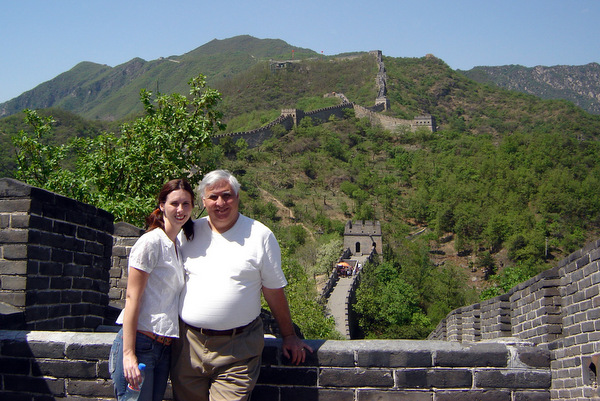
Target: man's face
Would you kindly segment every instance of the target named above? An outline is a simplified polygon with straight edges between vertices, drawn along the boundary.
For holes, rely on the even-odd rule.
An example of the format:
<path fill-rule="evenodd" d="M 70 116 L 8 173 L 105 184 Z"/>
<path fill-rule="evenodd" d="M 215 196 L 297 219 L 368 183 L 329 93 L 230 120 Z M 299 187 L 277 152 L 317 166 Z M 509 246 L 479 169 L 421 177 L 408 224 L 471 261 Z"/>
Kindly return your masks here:
<path fill-rule="evenodd" d="M 227 180 L 222 180 L 206 188 L 203 200 L 203 204 L 208 213 L 212 231 L 223 233 L 230 229 L 236 222 L 238 218 L 239 196 L 235 194 L 233 189 Z"/>

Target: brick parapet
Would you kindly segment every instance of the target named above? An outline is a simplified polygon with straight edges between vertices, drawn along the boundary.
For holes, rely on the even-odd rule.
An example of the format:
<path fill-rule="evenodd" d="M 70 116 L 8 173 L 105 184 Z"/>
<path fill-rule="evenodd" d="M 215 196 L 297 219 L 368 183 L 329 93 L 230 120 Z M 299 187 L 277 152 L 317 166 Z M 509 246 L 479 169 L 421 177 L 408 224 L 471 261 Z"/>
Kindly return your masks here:
<path fill-rule="evenodd" d="M 0 268 L 0 301 L 21 311 L 24 317 L 18 320 L 28 328 L 37 330 L 50 329 L 58 330 L 67 329 L 92 330 L 104 322 L 104 314 L 108 299 L 109 283 L 108 279 L 111 261 L 112 245 L 113 215 L 105 211 L 60 195 L 7 178 L 1 178 L 0 183 Z"/>
<path fill-rule="evenodd" d="M 481 340 L 480 315 L 480 304 L 475 304 L 463 308 L 462 317 L 463 332 L 462 333 L 462 340 L 468 342 L 475 342 Z"/>
<path fill-rule="evenodd" d="M 600 369 L 600 239 L 566 257 L 554 267 L 512 288 L 508 293 L 479 303 L 481 340 L 506 337 L 530 342 L 550 351 L 552 372 L 551 399 L 558 401 L 600 399 L 598 376 Z M 428 339 L 441 339 L 451 341 L 466 341 L 465 333 L 472 327 L 465 318 L 468 307 L 463 307 L 451 312 L 430 335 Z"/>
<path fill-rule="evenodd" d="M 128 272 L 128 258 L 131 248 L 144 231 L 141 229 L 125 222 L 120 222 L 115 224 L 113 239 L 113 244 L 110 277 L 109 306 L 121 309 L 124 307 L 125 301 Z"/>
<path fill-rule="evenodd" d="M 474 399 L 478 397 L 494 396 L 486 399 L 512 399 L 548 400 L 551 376 L 549 351 L 524 343 L 461 343 L 438 341 L 384 340 L 327 341 L 317 340 L 306 340 L 315 351 L 302 366 L 290 365 L 281 352 L 281 339 L 266 339 L 260 378 L 252 397 L 265 401 L 287 401 L 313 399 L 348 400 L 391 399 Z M 115 333 L 32 332 L 18 331 L 0 331 L 0 365 L 12 368 L 0 370 L 0 398 L 24 397 L 24 389 L 36 399 L 43 397 L 58 399 L 99 400 L 113 399 L 107 359 Z M 170 389 L 164 399 L 172 399 Z"/>
<path fill-rule="evenodd" d="M 560 280 L 560 288 L 562 315 L 562 335 L 560 339 L 551 344 L 552 356 L 553 383 L 551 392 L 553 400 L 579 400 L 600 399 L 600 392 L 598 388 L 598 376 L 600 368 L 600 299 L 599 295 L 600 275 L 600 239 L 589 244 L 563 260 L 557 267 Z"/>
<path fill-rule="evenodd" d="M 446 318 L 446 331 L 447 329 L 446 338 L 447 341 L 462 341 L 462 328 L 463 330 L 462 321 L 462 309 L 460 308 L 449 313 Z"/>
<path fill-rule="evenodd" d="M 489 340 L 498 338 L 509 337 L 512 335 L 511 324 L 511 315 L 510 294 L 503 294 L 480 303 L 480 327 L 481 331 L 480 336 L 482 340 Z"/>
<path fill-rule="evenodd" d="M 560 288 L 561 281 L 559 275 L 558 268 L 554 268 L 545 271 L 533 278 L 517 286 L 512 290 L 510 298 L 512 335 L 525 340 L 530 340 L 538 344 L 547 344 L 560 337 L 562 325 Z"/>

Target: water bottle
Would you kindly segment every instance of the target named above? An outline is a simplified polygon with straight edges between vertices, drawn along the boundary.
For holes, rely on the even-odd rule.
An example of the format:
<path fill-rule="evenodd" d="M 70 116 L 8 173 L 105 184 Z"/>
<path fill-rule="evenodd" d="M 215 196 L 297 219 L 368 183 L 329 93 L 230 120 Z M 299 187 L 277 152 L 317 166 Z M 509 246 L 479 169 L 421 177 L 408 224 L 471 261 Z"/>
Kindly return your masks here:
<path fill-rule="evenodd" d="M 146 365 L 143 363 L 139 363 L 138 367 L 140 371 L 142 380 L 140 384 L 137 388 L 133 387 L 129 382 L 127 385 L 126 391 L 121 401 L 134 401 L 138 400 L 144 380 L 145 376 L 145 371 Z"/>

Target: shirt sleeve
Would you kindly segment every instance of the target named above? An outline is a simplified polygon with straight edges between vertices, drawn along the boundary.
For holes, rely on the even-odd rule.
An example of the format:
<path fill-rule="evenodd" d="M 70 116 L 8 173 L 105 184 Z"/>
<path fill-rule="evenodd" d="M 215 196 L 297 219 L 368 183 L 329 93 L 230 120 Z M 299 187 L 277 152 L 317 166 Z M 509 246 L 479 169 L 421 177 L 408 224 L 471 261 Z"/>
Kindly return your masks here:
<path fill-rule="evenodd" d="M 151 273 L 157 263 L 161 249 L 161 245 L 157 236 L 153 235 L 152 231 L 141 236 L 131 249 L 128 262 L 128 266 L 149 273 Z"/>
<path fill-rule="evenodd" d="M 273 289 L 285 287 L 287 285 L 287 281 L 282 270 L 281 253 L 280 247 L 273 233 L 271 231 L 265 240 L 265 252 L 263 256 L 262 271 L 262 285 L 267 288 Z"/>

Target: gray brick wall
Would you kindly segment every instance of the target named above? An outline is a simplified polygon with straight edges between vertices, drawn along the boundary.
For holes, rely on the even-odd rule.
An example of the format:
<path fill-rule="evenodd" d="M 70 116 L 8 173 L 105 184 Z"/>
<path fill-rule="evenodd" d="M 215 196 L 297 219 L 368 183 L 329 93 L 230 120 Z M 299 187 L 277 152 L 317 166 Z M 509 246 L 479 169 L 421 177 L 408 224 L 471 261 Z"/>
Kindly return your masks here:
<path fill-rule="evenodd" d="M 0 316 L 3 329 L 19 325 L 34 330 L 92 330 L 104 323 L 104 315 L 108 301 L 109 283 L 108 278 L 111 264 L 113 216 L 108 212 L 57 194 L 27 185 L 16 180 L 2 178 L 0 185 L 0 302 L 13 309 L 12 317 Z"/>
<path fill-rule="evenodd" d="M 281 341 L 277 339 L 266 339 L 260 378 L 252 398 L 263 401 L 352 400 L 508 400 L 550 400 L 550 351 L 522 343 L 491 343 L 465 344 L 435 341 L 387 340 L 326 341 L 307 340 L 315 351 L 302 366 L 290 365 L 281 352 Z M 113 397 L 107 359 L 115 333 L 85 333 L 0 331 L 0 366 L 9 368 L 0 369 L 0 399 L 15 400 L 48 399 L 107 400 Z M 172 399 L 170 388 L 164 399 Z"/>
<path fill-rule="evenodd" d="M 600 368 L 600 239 L 570 255 L 552 268 L 513 288 L 507 293 L 479 304 L 480 312 L 479 333 L 481 340 L 500 339 L 526 341 L 550 351 L 552 372 L 551 399 L 558 401 L 600 399 L 597 376 Z M 452 311 L 428 338 L 449 341 L 473 341 L 477 339 L 477 327 L 472 322 L 471 311 L 476 309 L 476 305 Z"/>
<path fill-rule="evenodd" d="M 110 275 L 110 279 L 109 302 L 110 306 L 121 309 L 125 306 L 125 301 L 128 271 L 128 258 L 131 248 L 135 243 L 139 237 L 143 234 L 144 230 L 124 222 L 119 222 L 114 225 L 113 245 Z"/>

